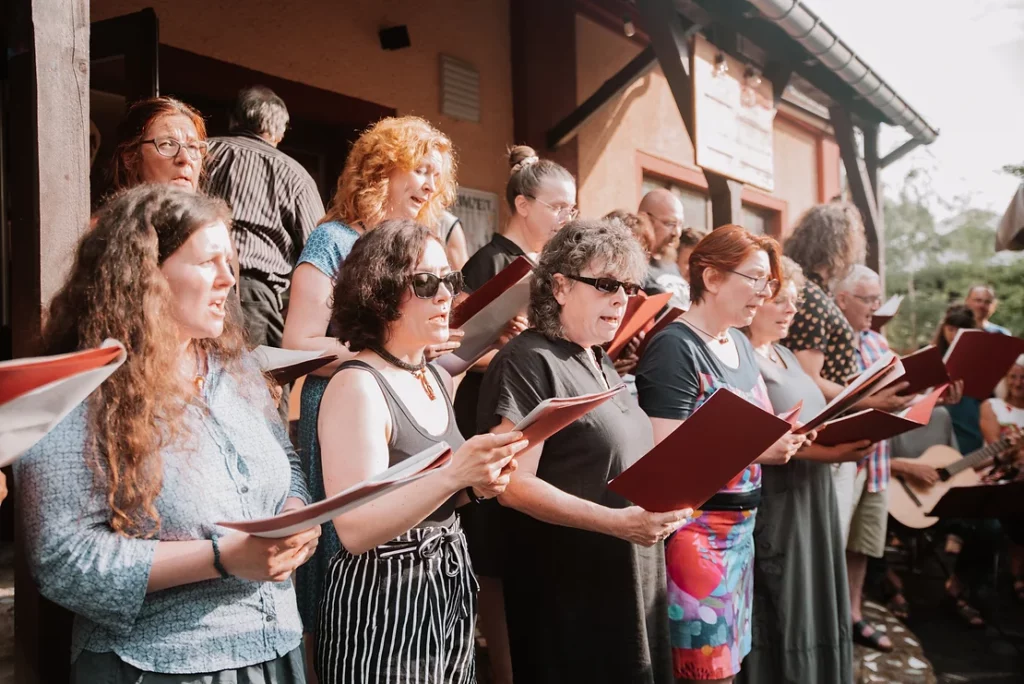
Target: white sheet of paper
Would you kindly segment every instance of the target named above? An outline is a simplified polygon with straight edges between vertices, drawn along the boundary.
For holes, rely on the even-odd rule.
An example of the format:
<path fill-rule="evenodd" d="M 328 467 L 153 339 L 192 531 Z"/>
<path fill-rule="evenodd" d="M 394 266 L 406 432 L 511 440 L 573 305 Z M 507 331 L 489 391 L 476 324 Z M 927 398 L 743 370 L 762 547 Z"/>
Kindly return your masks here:
<path fill-rule="evenodd" d="M 878 316 L 895 316 L 897 313 L 904 298 L 904 295 L 893 295 L 875 311 L 873 315 Z"/>
<path fill-rule="evenodd" d="M 261 371 L 267 372 L 293 365 L 318 358 L 326 354 L 327 350 L 310 351 L 283 349 L 261 345 L 252 350 Z"/>
<path fill-rule="evenodd" d="M 117 346 L 122 350 L 113 363 L 50 383 L 17 397 L 0 407 L 0 467 L 10 464 L 22 455 L 42 438 L 123 364 L 127 356 L 122 344 L 116 340 L 106 339 L 100 347 Z M 14 362 L 23 362 L 37 359 L 21 359 Z"/>
<path fill-rule="evenodd" d="M 460 347 L 452 353 L 464 361 L 472 363 L 485 354 L 500 336 L 503 329 L 513 318 L 525 312 L 529 302 L 531 273 L 499 296 L 465 323 L 462 329 L 465 334 Z"/>
<path fill-rule="evenodd" d="M 886 353 L 864 372 L 859 374 L 855 380 L 845 388 L 816 415 L 820 415 L 845 399 L 864 385 L 867 379 L 873 377 L 876 372 L 896 358 L 894 369 L 885 379 L 880 382 L 868 396 L 871 396 L 886 387 L 892 384 L 905 375 L 905 370 L 898 356 L 891 351 Z"/>

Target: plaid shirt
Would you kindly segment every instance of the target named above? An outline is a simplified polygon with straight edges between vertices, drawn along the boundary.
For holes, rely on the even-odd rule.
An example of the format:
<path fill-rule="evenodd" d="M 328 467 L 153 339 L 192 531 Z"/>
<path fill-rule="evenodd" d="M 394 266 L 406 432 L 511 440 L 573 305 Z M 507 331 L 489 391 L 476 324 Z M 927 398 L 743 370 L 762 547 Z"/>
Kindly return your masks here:
<path fill-rule="evenodd" d="M 862 468 L 867 468 L 867 491 L 872 492 L 884 491 L 887 487 L 890 479 L 890 468 L 891 442 L 887 440 L 878 443 L 869 455 L 858 463 L 858 471 Z M 864 371 L 889 351 L 888 343 L 883 336 L 871 330 L 859 332 L 857 336 L 856 359 L 859 371 Z"/>

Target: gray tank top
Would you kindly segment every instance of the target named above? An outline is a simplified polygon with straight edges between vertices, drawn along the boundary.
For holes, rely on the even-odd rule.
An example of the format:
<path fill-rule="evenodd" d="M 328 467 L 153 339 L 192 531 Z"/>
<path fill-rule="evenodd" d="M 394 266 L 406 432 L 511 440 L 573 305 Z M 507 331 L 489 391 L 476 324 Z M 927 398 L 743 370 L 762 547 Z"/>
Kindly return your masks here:
<path fill-rule="evenodd" d="M 453 451 L 457 451 L 465 441 L 458 428 L 450 399 L 445 386 L 436 368 L 431 363 L 427 366 L 436 378 L 447 408 L 448 424 L 445 432 L 440 435 L 434 435 L 427 431 L 412 415 L 408 408 L 379 371 L 363 361 L 351 360 L 340 365 L 336 372 L 346 368 L 358 368 L 369 372 L 374 377 L 384 394 L 392 420 L 391 437 L 389 443 L 389 468 L 394 465 L 442 441 L 447 443 Z M 455 521 L 456 495 L 450 498 L 415 527 L 426 527 L 449 526 Z"/>

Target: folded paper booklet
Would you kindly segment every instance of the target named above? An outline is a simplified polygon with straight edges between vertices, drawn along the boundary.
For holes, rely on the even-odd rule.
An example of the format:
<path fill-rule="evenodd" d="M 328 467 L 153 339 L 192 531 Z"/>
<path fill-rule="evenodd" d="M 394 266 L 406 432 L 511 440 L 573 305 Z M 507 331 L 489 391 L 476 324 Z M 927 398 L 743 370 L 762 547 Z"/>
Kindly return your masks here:
<path fill-rule="evenodd" d="M 639 296 L 631 297 L 627 300 L 627 305 L 617 332 L 607 348 L 607 352 L 612 361 L 617 360 L 626 347 L 657 315 L 668 303 L 673 294 L 665 292 L 644 297 Z"/>
<path fill-rule="evenodd" d="M 866 439 L 874 443 L 895 437 L 928 424 L 937 402 L 947 385 L 941 385 L 908 408 L 898 413 L 891 413 L 875 409 L 866 409 L 828 422 L 819 428 L 816 443 L 826 446 L 832 446 L 861 441 Z"/>
<path fill-rule="evenodd" d="M 904 371 L 900 358 L 892 352 L 888 352 L 858 376 L 818 414 L 793 431 L 799 435 L 818 428 L 828 421 L 841 415 L 855 406 L 859 401 L 874 394 L 902 378 Z"/>
<path fill-rule="evenodd" d="M 261 345 L 251 350 L 261 370 L 271 376 L 278 385 L 286 385 L 338 359 L 336 354 L 328 354 L 326 350 L 308 351 L 282 349 Z"/>
<path fill-rule="evenodd" d="M 898 392 L 902 396 L 911 396 L 935 387 L 949 383 L 950 379 L 940 351 L 933 345 L 929 345 L 913 353 L 900 358 L 906 372 L 900 381 L 910 383 L 907 388 Z"/>
<path fill-rule="evenodd" d="M 990 398 L 997 384 L 1008 372 L 1020 354 L 1024 353 L 1024 340 L 1012 336 L 972 329 L 960 329 L 946 353 L 944 361 L 950 379 L 964 381 L 964 395 L 981 400 Z"/>
<path fill-rule="evenodd" d="M 608 488 L 648 511 L 665 512 L 689 507 L 697 509 L 741 473 L 774 443 L 791 429 L 790 423 L 762 409 L 727 389 L 719 389 L 671 434 L 640 459 L 610 482 Z"/>
<path fill-rule="evenodd" d="M 520 256 L 470 295 L 451 311 L 449 327 L 462 329 L 464 333 L 460 348 L 450 354 L 470 365 L 490 350 L 510 321 L 526 311 L 529 302 L 530 278 L 534 265 L 526 256 Z M 458 363 L 454 358 L 442 363 L 451 372 L 447 362 Z"/>
<path fill-rule="evenodd" d="M 289 536 L 327 522 L 342 514 L 448 466 L 452 457 L 452 451 L 446 443 L 441 442 L 408 458 L 384 471 L 333 496 L 300 509 L 284 513 L 268 518 L 253 520 L 215 523 L 220 526 L 263 538 L 280 538 Z"/>
<path fill-rule="evenodd" d="M 127 354 L 120 342 L 108 338 L 99 348 L 48 357 L 37 357 L 0 362 L 0 466 L 7 466 L 34 445 L 85 399 L 125 361 Z"/>
<path fill-rule="evenodd" d="M 523 433 L 525 438 L 532 444 L 540 443 L 569 425 L 607 401 L 625 389 L 625 384 L 620 384 L 606 391 L 574 397 L 558 397 L 546 399 L 540 403 L 512 428 Z"/>
<path fill-rule="evenodd" d="M 876 332 L 880 332 L 883 326 L 887 324 L 897 314 L 904 297 L 903 295 L 892 295 L 872 316 L 871 329 Z"/>
<path fill-rule="evenodd" d="M 671 323 L 678 319 L 686 310 L 678 307 L 671 307 L 663 315 L 659 317 L 653 326 L 646 333 L 637 350 L 637 357 L 641 358 L 651 340 L 666 327 Z"/>

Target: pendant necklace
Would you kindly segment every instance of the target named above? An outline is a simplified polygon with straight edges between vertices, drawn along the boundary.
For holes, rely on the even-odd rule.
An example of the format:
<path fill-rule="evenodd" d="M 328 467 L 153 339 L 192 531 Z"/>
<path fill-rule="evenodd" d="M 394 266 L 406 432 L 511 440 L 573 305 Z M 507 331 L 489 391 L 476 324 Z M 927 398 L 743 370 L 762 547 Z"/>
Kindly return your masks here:
<path fill-rule="evenodd" d="M 388 352 L 380 346 L 375 345 L 368 348 L 376 353 L 381 359 L 390 364 L 406 371 L 418 378 L 430 401 L 436 400 L 436 395 L 428 380 L 426 370 L 426 362 L 425 358 L 418 364 L 412 364 L 405 362 Z"/>

